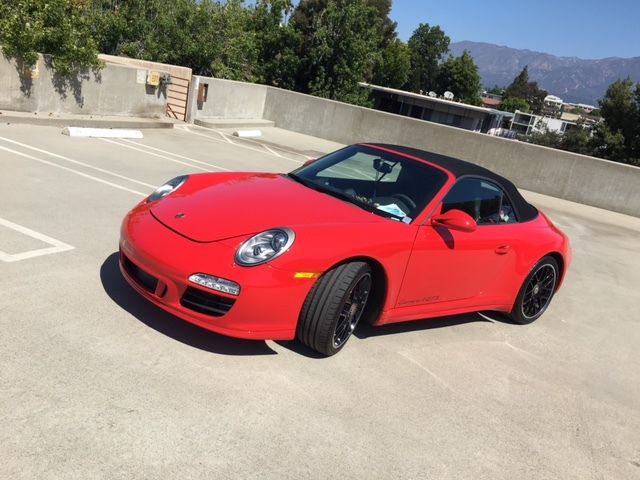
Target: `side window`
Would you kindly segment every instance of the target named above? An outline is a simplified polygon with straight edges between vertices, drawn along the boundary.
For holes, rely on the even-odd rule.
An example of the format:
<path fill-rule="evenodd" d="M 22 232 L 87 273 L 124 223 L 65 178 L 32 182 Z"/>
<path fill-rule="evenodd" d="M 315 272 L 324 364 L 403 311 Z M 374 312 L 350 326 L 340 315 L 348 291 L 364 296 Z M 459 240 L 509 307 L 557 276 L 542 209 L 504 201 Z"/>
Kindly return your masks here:
<path fill-rule="evenodd" d="M 454 209 L 462 210 L 476 220 L 479 225 L 513 223 L 517 222 L 516 216 L 509 199 L 501 188 L 492 182 L 477 178 L 463 178 L 455 184 L 443 200 L 442 213 Z"/>

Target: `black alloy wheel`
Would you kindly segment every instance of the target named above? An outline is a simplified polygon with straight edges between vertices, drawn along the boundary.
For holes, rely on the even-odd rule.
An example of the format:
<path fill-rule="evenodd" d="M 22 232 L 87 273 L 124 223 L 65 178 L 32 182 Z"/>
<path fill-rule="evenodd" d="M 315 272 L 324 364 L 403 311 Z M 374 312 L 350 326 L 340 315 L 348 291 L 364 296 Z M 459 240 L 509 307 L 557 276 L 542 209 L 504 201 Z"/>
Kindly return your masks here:
<path fill-rule="evenodd" d="M 559 270 L 557 262 L 553 257 L 547 256 L 538 262 L 526 279 L 519 293 L 515 305 L 509 316 L 516 322 L 522 324 L 527 324 L 532 322 L 539 318 L 548 307 L 555 292 L 558 281 L 558 274 Z"/>
<path fill-rule="evenodd" d="M 374 281 L 371 267 L 366 262 L 350 262 L 338 266 L 330 270 L 320 277 L 312 288 L 303 305 L 300 315 L 297 330 L 297 337 L 301 342 L 314 350 L 328 356 L 333 355 L 342 349 L 371 305 L 371 293 Z"/>
<path fill-rule="evenodd" d="M 355 329 L 366 307 L 372 284 L 372 278 L 371 273 L 366 272 L 352 288 L 348 294 L 342 308 L 333 336 L 333 344 L 334 348 L 339 348 L 345 344 Z"/>

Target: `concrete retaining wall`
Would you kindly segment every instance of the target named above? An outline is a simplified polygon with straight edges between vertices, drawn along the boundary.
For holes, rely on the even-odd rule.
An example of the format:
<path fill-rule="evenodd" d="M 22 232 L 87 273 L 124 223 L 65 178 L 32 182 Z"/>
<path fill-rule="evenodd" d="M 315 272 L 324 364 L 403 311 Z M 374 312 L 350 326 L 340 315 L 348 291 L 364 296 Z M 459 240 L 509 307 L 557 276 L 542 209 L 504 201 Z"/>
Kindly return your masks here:
<path fill-rule="evenodd" d="M 209 98 L 205 109 L 195 111 L 193 119 L 203 116 L 219 116 L 231 118 L 262 118 L 274 121 L 277 127 L 346 144 L 361 142 L 381 142 L 405 145 L 456 157 L 484 166 L 509 178 L 520 188 L 559 198 L 640 217 L 640 168 L 590 157 L 467 131 L 455 128 L 346 104 L 276 88 L 204 77 L 199 80 L 209 84 Z"/>
<path fill-rule="evenodd" d="M 170 82 L 166 89 L 166 115 L 171 118 L 186 121 L 188 98 L 192 76 L 192 69 L 187 67 L 148 61 L 126 57 L 101 54 L 98 57 L 107 64 L 121 65 L 143 70 L 165 73 L 170 75 Z"/>
<path fill-rule="evenodd" d="M 197 119 L 210 118 L 241 119 L 263 119 L 265 101 L 269 87 L 262 85 L 211 78 L 211 77 L 194 76 L 189 101 L 189 108 L 188 120 L 192 122 Z M 198 91 L 203 85 L 208 85 L 207 92 L 207 98 L 205 102 L 198 102 Z"/>
<path fill-rule="evenodd" d="M 164 117 L 167 93 L 161 88 L 146 87 L 146 82 L 140 83 L 137 69 L 124 66 L 108 65 L 98 73 L 86 72 L 76 76 L 68 81 L 54 73 L 43 56 L 39 59 L 36 71 L 19 71 L 14 60 L 8 60 L 0 51 L 0 109 L 27 112 L 103 115 L 113 115 L 147 117 Z"/>

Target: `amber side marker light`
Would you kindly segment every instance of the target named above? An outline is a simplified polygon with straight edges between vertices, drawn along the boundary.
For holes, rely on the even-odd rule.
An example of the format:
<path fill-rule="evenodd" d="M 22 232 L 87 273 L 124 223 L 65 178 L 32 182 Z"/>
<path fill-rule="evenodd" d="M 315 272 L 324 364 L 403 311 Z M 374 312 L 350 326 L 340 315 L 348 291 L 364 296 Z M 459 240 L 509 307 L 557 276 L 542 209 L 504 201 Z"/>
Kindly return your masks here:
<path fill-rule="evenodd" d="M 311 272 L 297 272 L 294 274 L 294 278 L 299 279 L 315 279 L 320 277 L 321 273 Z"/>

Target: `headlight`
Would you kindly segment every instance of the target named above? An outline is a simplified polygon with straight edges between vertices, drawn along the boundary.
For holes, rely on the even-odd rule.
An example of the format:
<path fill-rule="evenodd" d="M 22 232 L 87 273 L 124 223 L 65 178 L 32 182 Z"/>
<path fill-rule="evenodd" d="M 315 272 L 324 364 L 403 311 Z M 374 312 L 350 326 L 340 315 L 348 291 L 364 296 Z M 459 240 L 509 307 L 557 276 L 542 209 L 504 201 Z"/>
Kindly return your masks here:
<path fill-rule="evenodd" d="M 163 185 L 159 187 L 147 198 L 147 202 L 154 202 L 159 200 L 170 194 L 175 191 L 185 183 L 188 178 L 189 177 L 185 175 L 176 177 L 170 180 Z"/>
<path fill-rule="evenodd" d="M 237 251 L 235 258 L 238 264 L 244 266 L 255 266 L 269 261 L 284 253 L 290 248 L 294 241 L 295 235 L 293 231 L 287 228 L 278 228 L 259 233 L 242 244 Z"/>

